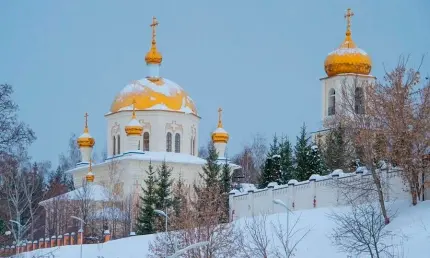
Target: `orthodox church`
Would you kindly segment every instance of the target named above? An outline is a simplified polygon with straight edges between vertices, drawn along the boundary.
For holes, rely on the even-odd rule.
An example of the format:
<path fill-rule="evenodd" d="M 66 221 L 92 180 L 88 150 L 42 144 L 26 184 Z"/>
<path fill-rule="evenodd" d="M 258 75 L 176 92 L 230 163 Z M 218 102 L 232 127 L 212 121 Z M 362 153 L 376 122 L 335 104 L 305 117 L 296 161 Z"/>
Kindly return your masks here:
<path fill-rule="evenodd" d="M 144 183 L 144 179 L 150 162 L 156 169 L 164 160 L 172 170 L 172 176 L 174 180 L 180 177 L 188 184 L 192 184 L 197 178 L 207 160 L 198 157 L 198 145 L 199 123 L 201 118 L 198 114 L 196 106 L 193 100 L 181 86 L 172 81 L 160 76 L 160 69 L 163 58 L 157 47 L 156 32 L 158 22 L 154 16 L 151 26 L 152 32 L 152 40 L 150 49 L 145 57 L 148 73 L 145 78 L 133 81 L 122 89 L 114 99 L 109 111 L 105 116 L 107 121 L 107 145 L 108 157 L 103 163 L 92 163 L 91 158 L 95 140 L 89 133 L 88 114 L 85 114 L 85 125 L 83 134 L 76 140 L 80 149 L 82 160 L 75 168 L 68 171 L 73 177 L 75 188 L 80 188 L 85 181 L 91 182 L 95 185 L 114 185 L 115 192 L 124 196 L 139 192 Z M 230 135 L 223 129 L 221 109 L 218 109 L 219 115 L 218 127 L 212 134 L 212 140 L 219 156 L 219 162 L 223 164 L 227 162 L 230 166 L 232 172 L 240 167 L 229 162 L 225 156 L 226 146 Z"/>

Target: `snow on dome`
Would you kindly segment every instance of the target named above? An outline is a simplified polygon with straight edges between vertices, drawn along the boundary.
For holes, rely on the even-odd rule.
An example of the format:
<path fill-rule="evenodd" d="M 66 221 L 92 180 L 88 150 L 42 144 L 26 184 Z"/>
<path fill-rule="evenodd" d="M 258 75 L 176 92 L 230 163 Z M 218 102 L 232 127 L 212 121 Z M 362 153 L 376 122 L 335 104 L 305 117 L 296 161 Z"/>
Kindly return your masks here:
<path fill-rule="evenodd" d="M 174 111 L 194 114 L 197 115 L 197 111 L 194 103 L 191 97 L 177 84 L 167 79 L 161 77 L 159 81 L 153 82 L 145 78 L 126 85 L 116 97 L 111 106 L 110 112 L 112 113 L 124 110 L 133 110 L 133 100 L 136 101 L 135 106 L 136 110 L 157 110 Z"/>
<path fill-rule="evenodd" d="M 141 125 L 137 119 L 132 119 L 128 124 L 128 126 L 141 126 Z"/>
<path fill-rule="evenodd" d="M 341 55 L 339 56 L 353 54 L 368 55 L 365 51 L 359 48 L 339 48 L 329 53 L 328 55 Z"/>

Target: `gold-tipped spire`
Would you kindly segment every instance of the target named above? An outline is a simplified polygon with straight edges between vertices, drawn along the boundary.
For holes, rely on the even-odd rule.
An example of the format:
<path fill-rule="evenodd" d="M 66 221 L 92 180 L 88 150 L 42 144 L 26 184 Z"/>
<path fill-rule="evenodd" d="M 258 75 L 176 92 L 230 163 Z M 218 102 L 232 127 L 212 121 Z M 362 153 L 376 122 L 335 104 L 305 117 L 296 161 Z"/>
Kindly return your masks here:
<path fill-rule="evenodd" d="M 93 147 L 95 143 L 95 140 L 91 136 L 89 133 L 88 124 L 88 113 L 85 113 L 84 118 L 85 116 L 85 122 L 84 131 L 82 135 L 77 139 L 77 143 L 80 148 L 83 147 Z"/>
<path fill-rule="evenodd" d="M 348 8 L 346 13 L 345 13 L 344 17 L 347 21 L 347 25 L 346 36 L 351 36 L 351 19 L 353 15 L 354 17 L 354 14 L 351 9 L 352 8 Z"/>
<path fill-rule="evenodd" d="M 88 133 L 89 132 L 88 129 L 88 113 L 86 112 L 84 116 L 85 118 L 85 120 L 84 133 Z"/>
<path fill-rule="evenodd" d="M 329 77 L 347 73 L 356 74 L 368 75 L 371 71 L 372 63 L 371 59 L 366 52 L 357 47 L 352 39 L 351 26 L 351 19 L 354 14 L 349 7 L 343 17 L 346 19 L 346 29 L 345 38 L 339 48 L 330 53 L 327 57 L 325 61 L 324 66 L 326 73 Z"/>
<path fill-rule="evenodd" d="M 132 119 L 136 119 L 135 108 L 135 106 L 136 102 L 134 98 L 133 101 L 133 108 L 132 115 Z"/>
<path fill-rule="evenodd" d="M 128 137 L 129 136 L 141 136 L 143 131 L 143 126 L 138 122 L 136 118 L 135 107 L 136 102 L 133 98 L 133 105 L 132 118 L 128 125 L 126 126 L 125 127 L 125 131 Z"/>
<path fill-rule="evenodd" d="M 223 127 L 222 122 L 222 111 L 223 111 L 221 107 L 218 109 L 218 126 L 216 127 L 221 128 Z"/>
<path fill-rule="evenodd" d="M 212 134 L 212 141 L 215 143 L 227 143 L 229 139 L 229 134 L 223 129 L 222 118 L 222 109 L 221 106 L 218 110 L 218 124 L 217 128 Z"/>
<path fill-rule="evenodd" d="M 152 29 L 152 36 L 151 47 L 148 53 L 146 54 L 145 59 L 146 63 L 149 64 L 161 64 L 162 60 L 162 56 L 160 52 L 158 52 L 156 42 L 156 28 L 158 25 L 159 24 L 156 18 L 157 17 L 153 17 L 152 22 L 150 25 L 150 26 Z"/>
<path fill-rule="evenodd" d="M 94 178 L 95 178 L 94 174 L 92 172 L 92 159 L 90 159 L 89 162 L 89 167 L 88 172 L 86 176 L 86 182 L 89 183 L 90 183 L 94 182 Z"/>

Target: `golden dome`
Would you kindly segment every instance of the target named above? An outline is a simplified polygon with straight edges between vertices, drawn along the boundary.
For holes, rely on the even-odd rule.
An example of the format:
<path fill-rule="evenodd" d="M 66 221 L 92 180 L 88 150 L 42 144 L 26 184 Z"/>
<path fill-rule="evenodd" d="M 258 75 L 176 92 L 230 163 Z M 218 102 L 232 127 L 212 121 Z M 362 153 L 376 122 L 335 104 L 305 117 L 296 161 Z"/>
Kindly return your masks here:
<path fill-rule="evenodd" d="M 92 161 L 90 158 L 89 165 L 89 170 L 86 176 L 86 182 L 90 183 L 94 182 L 94 178 L 95 178 L 94 174 L 92 172 Z"/>
<path fill-rule="evenodd" d="M 151 47 L 145 57 L 145 60 L 147 64 L 161 64 L 162 60 L 162 56 L 160 52 L 157 50 L 156 41 L 156 26 L 159 24 L 155 17 L 153 17 L 153 21 L 151 25 L 150 25 L 152 28 L 152 38 Z"/>
<path fill-rule="evenodd" d="M 212 133 L 212 139 L 213 143 L 227 143 L 229 139 L 229 135 L 226 130 L 223 129 L 222 120 L 222 109 L 220 108 L 218 109 L 219 117 L 217 129 Z"/>
<path fill-rule="evenodd" d="M 128 125 L 126 126 L 125 127 L 125 131 L 128 137 L 129 136 L 141 136 L 143 131 L 143 127 L 136 118 L 135 109 L 135 100 L 133 100 L 133 107 L 132 118 Z"/>
<path fill-rule="evenodd" d="M 351 17 L 354 15 L 349 8 L 344 16 L 347 20 L 347 25 L 346 36 L 343 42 L 338 49 L 328 54 L 324 64 L 326 74 L 330 77 L 340 74 L 349 73 L 368 75 L 371 71 L 372 63 L 370 56 L 364 51 L 356 46 L 352 39 L 350 25 L 351 27 Z"/>
<path fill-rule="evenodd" d="M 171 111 L 187 113 L 191 113 L 197 116 L 197 111 L 194 102 L 184 90 L 180 86 L 173 82 L 164 78 L 160 78 L 158 82 L 153 82 L 146 78 L 136 81 L 126 86 L 115 98 L 110 109 L 112 113 L 124 110 L 133 110 L 133 102 L 135 102 L 134 107 L 138 110 L 156 110 Z"/>
<path fill-rule="evenodd" d="M 85 113 L 85 125 L 83 134 L 77 139 L 77 143 L 80 148 L 83 147 L 90 147 L 92 148 L 94 146 L 95 142 L 94 138 L 89 134 L 88 125 L 88 115 L 89 114 Z"/>

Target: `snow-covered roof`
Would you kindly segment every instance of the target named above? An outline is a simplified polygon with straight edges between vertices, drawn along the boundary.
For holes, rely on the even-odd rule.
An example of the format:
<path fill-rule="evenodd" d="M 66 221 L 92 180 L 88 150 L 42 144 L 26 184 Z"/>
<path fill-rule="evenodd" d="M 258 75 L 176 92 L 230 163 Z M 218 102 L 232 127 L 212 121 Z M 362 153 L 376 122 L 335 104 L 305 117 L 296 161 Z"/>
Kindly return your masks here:
<path fill-rule="evenodd" d="M 109 200 L 108 196 L 109 190 L 102 186 L 97 184 L 91 183 L 89 183 L 89 184 L 83 187 L 78 188 L 74 190 L 58 196 L 45 200 L 38 204 L 43 205 L 50 202 L 54 200 L 79 200 L 86 199 L 96 201 L 107 201 Z"/>
<path fill-rule="evenodd" d="M 206 160 L 196 156 L 188 154 L 181 153 L 167 152 L 133 151 L 135 152 L 131 152 L 120 154 L 108 159 L 102 163 L 94 164 L 93 167 L 94 168 L 103 164 L 109 162 L 113 159 L 117 161 L 124 160 L 140 160 L 160 162 L 165 161 L 168 163 L 193 164 L 200 165 L 202 166 L 206 164 Z M 233 170 L 240 168 L 240 166 L 231 162 L 227 160 L 227 162 Z M 72 169 L 65 173 L 72 173 L 83 168 L 88 166 L 84 165 L 79 167 Z M 222 165 L 226 162 L 226 157 L 220 157 L 217 162 Z"/>

